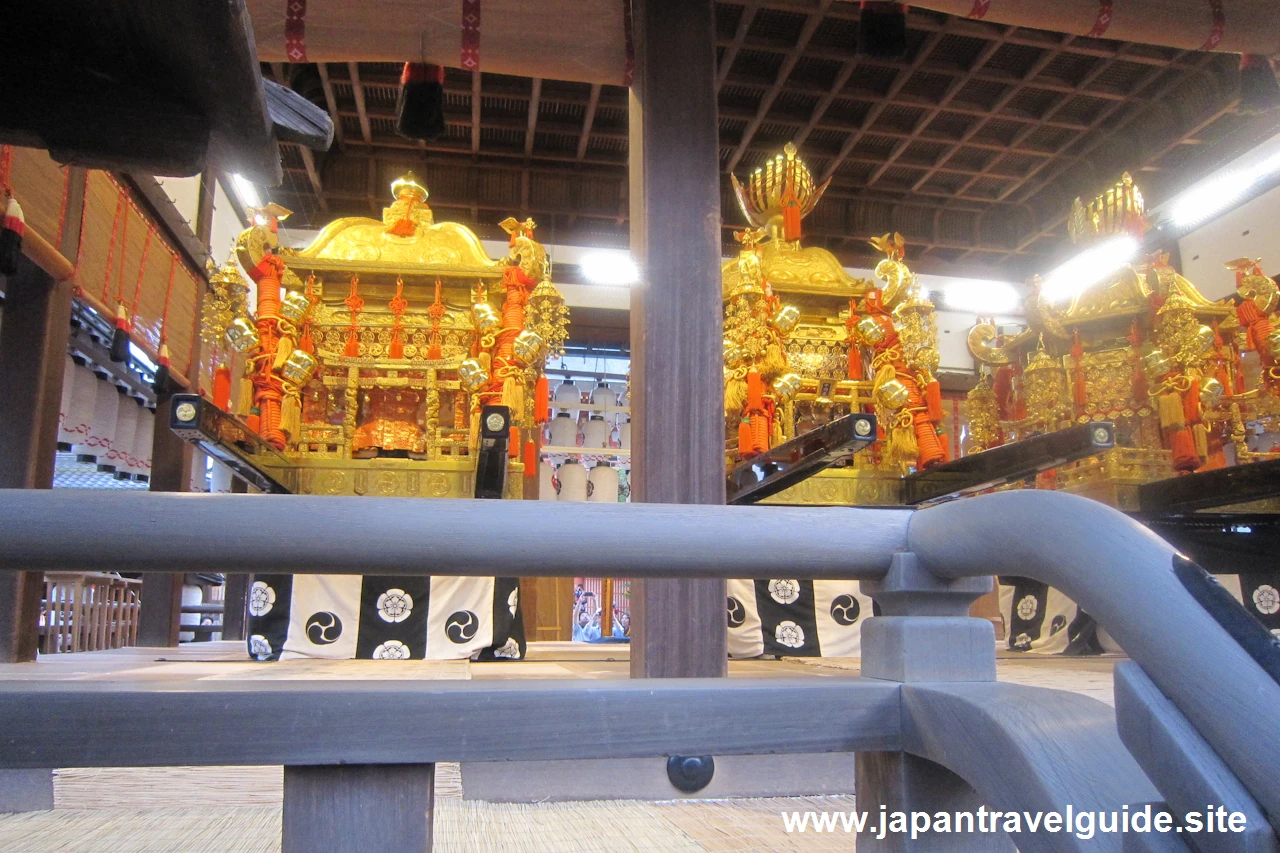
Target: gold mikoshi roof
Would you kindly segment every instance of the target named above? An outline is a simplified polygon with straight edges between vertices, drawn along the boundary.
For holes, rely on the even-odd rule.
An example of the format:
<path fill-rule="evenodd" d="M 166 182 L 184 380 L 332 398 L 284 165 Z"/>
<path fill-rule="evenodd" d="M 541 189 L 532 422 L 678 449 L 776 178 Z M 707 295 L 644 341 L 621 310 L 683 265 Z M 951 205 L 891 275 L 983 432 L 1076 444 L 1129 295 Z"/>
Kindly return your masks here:
<path fill-rule="evenodd" d="M 862 296 L 874 286 L 872 282 L 851 276 L 832 253 L 819 247 L 792 248 L 774 239 L 761 244 L 755 251 L 759 254 L 762 274 L 776 292 L 824 295 L 846 299 Z M 731 258 L 722 263 L 723 297 L 728 298 L 738 291 L 740 283 L 739 258 Z"/>
<path fill-rule="evenodd" d="M 383 272 L 400 275 L 453 276 L 487 279 L 501 278 L 501 266 L 498 260 L 489 257 L 478 237 L 466 226 L 451 222 L 435 222 L 432 211 L 426 203 L 427 188 L 410 173 L 392 184 L 397 197 L 390 207 L 384 208 L 382 220 L 365 217 L 347 217 L 338 219 L 325 226 L 309 246 L 290 254 L 289 263 L 301 269 L 328 270 L 350 273 Z M 412 235 L 402 236 L 394 232 L 391 227 L 406 219 L 413 223 Z"/>

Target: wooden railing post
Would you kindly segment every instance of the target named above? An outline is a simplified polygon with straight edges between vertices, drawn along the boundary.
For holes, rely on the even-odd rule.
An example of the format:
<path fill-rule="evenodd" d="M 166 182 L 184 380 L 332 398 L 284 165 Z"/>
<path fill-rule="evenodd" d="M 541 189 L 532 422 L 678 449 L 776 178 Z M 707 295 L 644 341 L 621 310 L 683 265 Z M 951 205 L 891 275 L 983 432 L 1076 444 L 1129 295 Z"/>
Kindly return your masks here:
<path fill-rule="evenodd" d="M 368 765 L 284 766 L 282 853 L 347 853 L 359 850 L 378 851 L 382 853 L 428 853 L 432 848 L 432 814 L 434 795 L 434 764 L 376 764 Z"/>
<path fill-rule="evenodd" d="M 867 620 L 862 627 L 862 675 L 897 682 L 995 681 L 995 628 L 989 620 L 968 617 L 971 603 L 992 589 L 992 577 L 945 581 L 930 574 L 910 552 L 894 554 L 888 572 L 881 580 L 861 581 L 862 591 L 877 601 L 882 615 Z M 983 804 L 975 791 L 962 779 L 938 764 L 904 752 L 860 752 L 855 759 L 856 788 L 859 810 L 878 816 L 882 807 L 889 813 L 974 811 Z M 968 833 L 924 834 L 915 839 L 900 833 L 881 833 L 877 817 L 857 837 L 857 848 L 864 853 L 978 853 L 982 851 L 1013 851 L 1013 845 L 1006 836 Z"/>

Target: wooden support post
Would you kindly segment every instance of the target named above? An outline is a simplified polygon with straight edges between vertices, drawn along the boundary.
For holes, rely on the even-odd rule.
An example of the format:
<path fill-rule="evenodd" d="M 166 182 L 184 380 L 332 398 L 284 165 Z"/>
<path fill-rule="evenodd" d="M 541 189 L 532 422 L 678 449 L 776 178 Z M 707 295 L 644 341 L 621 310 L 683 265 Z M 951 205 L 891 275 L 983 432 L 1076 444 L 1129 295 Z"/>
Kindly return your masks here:
<path fill-rule="evenodd" d="M 183 573 L 148 574 L 143 579 L 137 644 L 141 646 L 178 647 Z M 170 428 L 170 398 L 158 397 L 156 403 L 155 426 L 152 449 L 152 471 L 148 490 L 159 492 L 188 492 L 191 487 L 192 466 L 195 459 L 192 446 L 175 435 Z M 213 172 L 206 171 L 202 176 L 196 226 L 196 238 L 207 250 L 212 232 L 213 201 L 217 183 Z M 200 393 L 200 340 L 198 336 L 192 342 L 191 367 L 188 371 L 191 386 L 187 389 L 189 393 Z M 201 310 L 205 287 L 203 275 L 195 277 L 196 288 L 195 311 Z M 163 541 L 155 541 L 152 547 L 163 548 Z M 202 465 L 204 456 L 197 457 Z"/>
<path fill-rule="evenodd" d="M 225 577 L 223 626 L 222 639 L 227 640 L 245 640 L 247 621 L 246 616 L 247 596 L 251 575 L 239 573 L 227 573 Z M 231 493 L 247 493 L 247 484 L 242 478 L 232 476 Z"/>
<path fill-rule="evenodd" d="M 714 17 L 712 0 L 633 0 L 636 72 L 630 99 L 630 158 L 631 250 L 641 269 L 641 282 L 632 288 L 631 306 L 633 461 L 633 500 L 638 502 L 723 504 L 725 496 L 720 258 L 720 206 Z M 632 589 L 631 675 L 635 677 L 725 676 L 727 668 L 724 580 L 635 580 Z"/>
<path fill-rule="evenodd" d="M 378 765 L 285 766 L 282 830 L 282 853 L 345 853 L 356 850 L 375 850 L 381 853 L 429 853 L 432 846 L 432 814 L 434 794 L 434 764 Z"/>
<path fill-rule="evenodd" d="M 888 573 L 881 579 L 861 582 L 862 591 L 876 601 L 882 614 L 864 622 L 862 673 L 867 676 L 897 682 L 995 681 L 995 631 L 991 621 L 967 616 L 972 602 L 992 589 L 992 577 L 941 580 L 928 572 L 911 552 L 894 553 Z M 929 760 L 903 752 L 859 752 L 854 760 L 859 809 L 873 815 L 881 808 L 893 812 L 975 811 L 983 803 L 969 784 L 949 770 Z M 856 835 L 859 848 L 876 853 L 968 853 L 972 851 L 1013 851 L 1007 835 L 966 832 L 943 834 L 928 833 L 914 839 L 908 834 L 883 832 L 872 817 L 866 831 Z"/>
<path fill-rule="evenodd" d="M 72 298 L 70 281 L 56 282 L 28 258 L 21 257 L 18 271 L 4 280 L 5 297 L 0 337 L 0 423 L 0 488 L 50 489 L 52 485 L 61 391 L 68 341 Z M 39 614 L 43 587 L 42 572 L 13 572 L 0 577 L 0 662 L 10 663 L 36 660 Z M 57 525 L 59 519 L 48 519 L 49 525 Z"/>
<path fill-rule="evenodd" d="M 53 478 L 61 389 L 64 377 L 72 302 L 70 281 L 56 282 L 26 257 L 21 257 L 18 271 L 4 280 L 5 297 L 0 337 L 0 432 L 0 488 L 50 489 Z M 0 573 L 0 663 L 32 662 L 36 661 L 44 574 L 39 571 Z M 52 771 L 48 769 L 0 770 L 0 812 L 24 812 L 53 808 Z"/>

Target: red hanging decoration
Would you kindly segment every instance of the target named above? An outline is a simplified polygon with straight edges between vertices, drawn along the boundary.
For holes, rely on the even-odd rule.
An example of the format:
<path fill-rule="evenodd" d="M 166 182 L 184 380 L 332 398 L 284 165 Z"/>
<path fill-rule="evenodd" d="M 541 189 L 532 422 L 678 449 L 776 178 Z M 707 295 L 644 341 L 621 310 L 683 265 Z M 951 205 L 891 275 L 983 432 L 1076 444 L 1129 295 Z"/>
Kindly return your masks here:
<path fill-rule="evenodd" d="M 519 427 L 513 424 L 510 427 L 509 435 L 508 452 L 509 458 L 515 459 L 520 457 L 521 449 Z"/>
<path fill-rule="evenodd" d="M 1086 382 L 1082 362 L 1084 354 L 1084 348 L 1081 342 L 1078 328 L 1073 334 L 1073 344 L 1070 351 L 1074 363 L 1073 372 L 1073 401 L 1078 410 L 1083 410 L 1088 402 Z"/>
<path fill-rule="evenodd" d="M 927 417 L 936 424 L 940 423 L 944 416 L 940 386 L 939 382 L 935 377 L 925 385 L 925 400 Z M 945 442 L 942 443 L 945 450 Z"/>
<path fill-rule="evenodd" d="M 537 475 L 538 455 L 539 457 L 537 443 L 531 439 L 524 444 L 524 473 L 526 477 L 533 477 Z"/>
<path fill-rule="evenodd" d="M 315 347 L 311 332 L 311 316 L 315 306 L 318 302 L 318 297 L 315 293 L 315 277 L 312 273 L 307 279 L 304 293 L 311 307 L 303 324 L 298 344 L 299 349 L 310 354 L 315 355 Z"/>
<path fill-rule="evenodd" d="M 395 113 L 397 133 L 407 138 L 431 141 L 443 136 L 447 129 L 444 111 L 444 68 L 437 65 L 421 63 L 406 63 L 403 67 Z M 406 214 L 405 218 L 396 223 L 390 232 L 401 236 L 411 236 L 417 228 Z M 408 234 L 395 230 L 408 220 Z"/>
<path fill-rule="evenodd" d="M 344 349 L 344 356 L 354 358 L 359 357 L 359 342 L 358 335 L 359 331 L 358 316 L 363 309 L 364 301 L 358 294 L 359 276 L 352 275 L 350 291 L 344 302 L 350 313 L 351 317 Z"/>
<path fill-rule="evenodd" d="M 849 303 L 849 316 L 846 322 L 848 333 L 848 349 L 847 378 L 854 381 L 861 380 L 863 376 L 863 367 L 861 355 L 861 348 L 855 332 L 856 325 L 860 318 L 857 309 L 856 300 L 851 299 Z"/>
<path fill-rule="evenodd" d="M 538 424 L 545 424 L 550 420 L 549 391 L 549 383 L 547 378 L 544 374 L 538 378 L 535 384 L 534 397 L 534 421 Z"/>
<path fill-rule="evenodd" d="M 996 397 L 999 420 L 1012 420 L 1013 402 L 1013 382 L 1014 370 L 1012 365 L 1006 364 L 1000 367 L 994 372 L 993 381 L 993 391 Z"/>
<path fill-rule="evenodd" d="M 402 339 L 402 318 L 409 304 L 403 295 L 404 284 L 401 277 L 397 277 L 396 294 L 388 304 L 394 318 L 391 333 L 391 339 L 388 350 L 388 354 L 391 359 L 402 359 L 404 355 L 404 349 Z"/>
<path fill-rule="evenodd" d="M 213 402 L 216 407 L 224 411 L 228 411 L 230 406 L 231 384 L 232 375 L 230 368 L 225 364 L 219 364 L 214 372 L 213 395 Z"/>
<path fill-rule="evenodd" d="M 430 342 L 427 356 L 429 360 L 439 360 L 443 358 L 439 329 L 441 321 L 446 309 L 442 297 L 442 281 L 437 279 L 435 285 L 435 291 L 433 303 L 427 311 L 431 319 L 431 324 Z"/>
<path fill-rule="evenodd" d="M 120 234 L 121 238 L 121 245 L 119 271 L 117 279 L 117 307 L 114 328 L 110 346 L 109 357 L 111 361 L 120 363 L 127 362 L 129 355 L 130 331 L 130 320 L 124 304 L 124 274 L 127 257 L 128 243 L 127 239 L 130 203 L 125 195 L 121 196 L 126 202 L 123 212 Z"/>

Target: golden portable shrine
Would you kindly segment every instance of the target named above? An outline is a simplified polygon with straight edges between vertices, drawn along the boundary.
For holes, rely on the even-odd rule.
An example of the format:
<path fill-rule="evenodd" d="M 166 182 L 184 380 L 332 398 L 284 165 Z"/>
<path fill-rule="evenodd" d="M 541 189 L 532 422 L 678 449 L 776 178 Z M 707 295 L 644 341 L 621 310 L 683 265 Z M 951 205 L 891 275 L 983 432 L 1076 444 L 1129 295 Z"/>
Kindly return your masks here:
<path fill-rule="evenodd" d="M 793 145 L 782 152 L 752 173 L 745 186 L 733 176 L 734 190 L 749 226 L 734 234 L 742 249 L 723 265 L 726 453 L 729 468 L 853 410 L 877 414 L 881 440 L 876 446 L 765 501 L 802 504 L 893 504 L 901 501 L 900 478 L 950 461 L 950 442 L 944 429 L 964 429 L 967 455 L 1093 421 L 1115 422 L 1114 449 L 1043 472 L 1034 485 L 1086 494 L 1124 509 L 1135 509 L 1138 485 L 1189 472 L 1270 458 L 1246 445 L 1246 422 L 1270 422 L 1280 415 L 1280 333 L 1272 326 L 1280 295 L 1255 258 L 1227 262 L 1236 275 L 1237 293 L 1222 301 L 1209 300 L 1158 252 L 1095 284 L 1058 299 L 1033 278 L 1025 305 L 1026 325 L 1012 329 L 981 320 L 968 334 L 968 346 L 980 367 L 977 385 L 966 396 L 959 423 L 947 424 L 936 373 L 939 361 L 933 305 L 905 261 L 906 241 L 892 233 L 869 242 L 886 256 L 875 266 L 875 280 L 853 278 L 826 249 L 801 246 L 801 220 L 814 209 L 827 185 L 816 185 Z M 1142 193 L 1128 174 L 1095 199 L 1073 204 L 1069 228 L 1073 241 L 1082 248 L 1127 234 L 1139 240 L 1147 227 Z"/>
<path fill-rule="evenodd" d="M 332 221 L 307 248 L 293 250 L 280 246 L 278 228 L 289 212 L 275 204 L 251 212 L 255 224 L 238 237 L 234 256 L 213 275 L 204 314 L 203 339 L 216 353 L 215 404 L 240 414 L 248 426 L 298 467 L 297 487 L 301 493 L 471 497 L 482 406 L 503 404 L 511 409 L 510 472 L 515 476 L 536 469 L 539 426 L 547 418 L 544 360 L 562 351 L 569 314 L 550 276 L 550 262 L 530 220 L 501 223 L 510 236 L 507 256 L 492 260 L 475 234 L 460 224 L 435 221 L 425 186 L 409 174 L 392 184 L 394 200 L 379 220 L 355 216 Z M 511 476 L 506 487 L 509 498 L 522 495 L 522 477 Z M 232 392 L 232 362 L 244 364 L 237 394 Z"/>
<path fill-rule="evenodd" d="M 1213 302 L 1171 266 L 1167 255 L 1158 251 L 1095 284 L 1063 297 L 1047 291 L 1040 277 L 1033 278 L 1026 302 L 1026 329 L 1007 335 L 990 322 L 978 323 L 968 335 L 969 349 L 982 366 L 979 382 L 968 395 L 967 420 L 970 453 L 1077 424 L 1108 419 L 1116 424 L 1115 450 L 1044 473 L 1036 486 L 1080 493 L 1124 509 L 1137 510 L 1137 486 L 1182 474 L 1273 458 L 1247 448 L 1246 422 L 1272 420 L 1280 411 L 1277 360 L 1280 338 L 1271 325 L 1278 300 L 1274 281 L 1262 274 L 1259 260 L 1239 259 L 1225 264 L 1236 273 L 1236 294 Z M 1074 201 L 1068 226 L 1073 242 L 1082 249 L 1125 234 L 1140 239 L 1147 228 L 1142 193 L 1128 174 L 1089 203 Z"/>
<path fill-rule="evenodd" d="M 927 469 L 949 459 L 940 388 L 935 375 L 939 360 L 932 305 L 905 261 L 905 244 L 900 234 L 888 234 L 871 242 L 885 257 L 875 268 L 876 281 L 851 277 L 827 249 L 802 246 L 802 221 L 817 205 L 828 184 L 817 185 L 792 144 L 752 173 L 745 187 L 733 176 L 734 189 L 749 227 L 734 234 L 742 246 L 737 257 L 723 264 L 726 454 L 730 467 L 851 411 L 875 411 L 884 440 L 868 452 L 855 456 L 846 467 L 828 469 L 768 500 L 780 503 L 897 503 L 898 481 L 909 468 Z"/>

